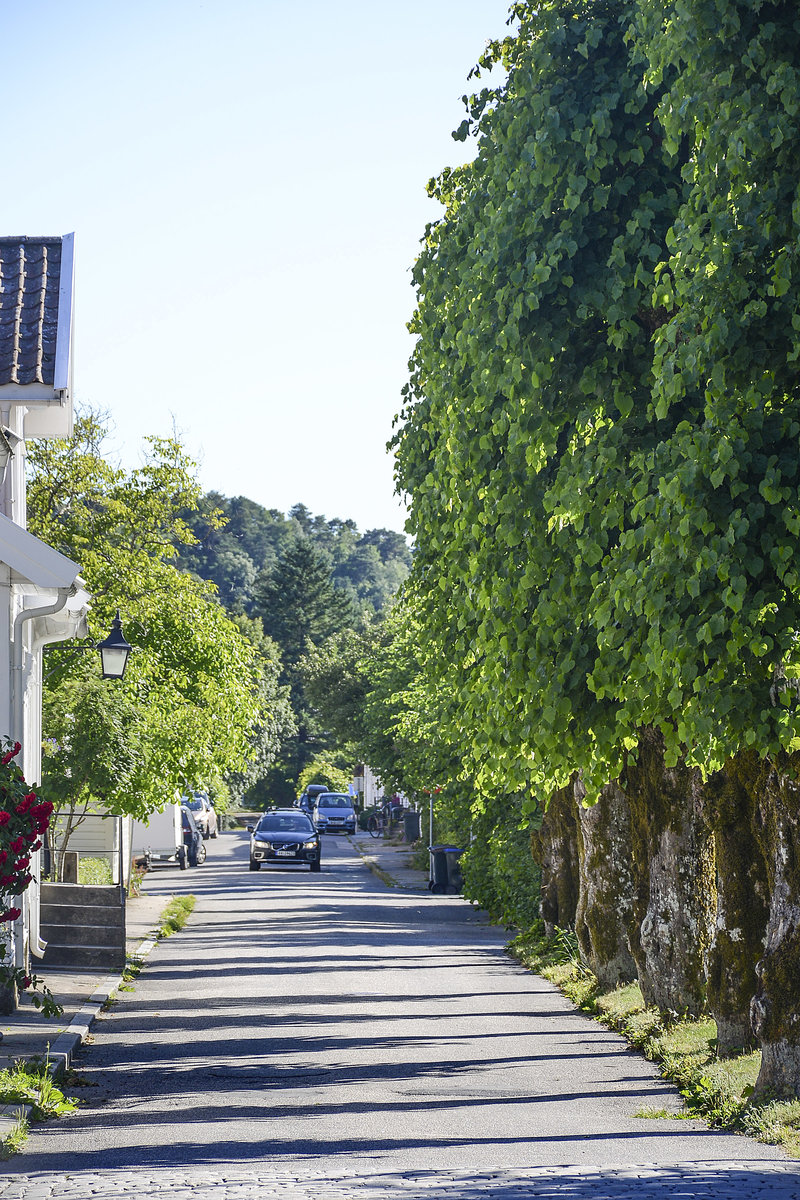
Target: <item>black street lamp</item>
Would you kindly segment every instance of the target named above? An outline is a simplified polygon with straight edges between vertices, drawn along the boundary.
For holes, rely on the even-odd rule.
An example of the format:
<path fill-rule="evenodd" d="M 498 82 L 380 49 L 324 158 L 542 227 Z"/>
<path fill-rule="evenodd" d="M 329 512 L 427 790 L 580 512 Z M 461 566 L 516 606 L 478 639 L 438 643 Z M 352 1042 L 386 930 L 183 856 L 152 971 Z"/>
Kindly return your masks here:
<path fill-rule="evenodd" d="M 132 647 L 123 636 L 119 610 L 117 610 L 116 616 L 112 622 L 111 631 L 105 639 L 97 644 L 95 648 L 100 652 L 103 678 L 122 678 Z"/>

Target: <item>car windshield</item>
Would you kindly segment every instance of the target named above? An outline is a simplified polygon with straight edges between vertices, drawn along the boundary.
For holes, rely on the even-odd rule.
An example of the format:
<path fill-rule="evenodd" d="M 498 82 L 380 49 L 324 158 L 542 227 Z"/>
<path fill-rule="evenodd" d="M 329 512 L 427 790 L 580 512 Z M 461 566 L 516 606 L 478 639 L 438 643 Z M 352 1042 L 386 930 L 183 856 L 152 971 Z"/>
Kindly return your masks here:
<path fill-rule="evenodd" d="M 280 832 L 304 832 L 313 831 L 313 827 L 307 817 L 300 813 L 295 814 L 288 813 L 284 814 L 267 814 L 262 817 L 257 827 L 259 831 Z"/>
<path fill-rule="evenodd" d="M 188 798 L 183 803 L 193 811 L 197 811 L 203 808 L 204 806 L 202 799 L 198 798 Z"/>
<path fill-rule="evenodd" d="M 332 795 L 324 795 L 319 798 L 318 804 L 320 808 L 330 809 L 333 808 L 351 808 L 350 800 L 346 796 Z"/>

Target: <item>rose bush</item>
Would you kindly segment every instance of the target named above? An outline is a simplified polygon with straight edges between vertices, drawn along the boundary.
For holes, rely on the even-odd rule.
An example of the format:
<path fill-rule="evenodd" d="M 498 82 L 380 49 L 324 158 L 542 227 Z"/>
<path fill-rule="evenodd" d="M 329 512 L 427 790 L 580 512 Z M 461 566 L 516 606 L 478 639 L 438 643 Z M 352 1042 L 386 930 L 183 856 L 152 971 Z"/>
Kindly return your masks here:
<path fill-rule="evenodd" d="M 32 856 L 42 845 L 42 839 L 47 829 L 53 806 L 49 801 L 41 800 L 29 788 L 19 767 L 14 761 L 21 748 L 20 743 L 5 742 L 5 751 L 0 758 L 0 927 L 15 921 L 22 911 L 14 902 L 32 882 L 31 866 Z M 9 992 L 30 990 L 32 1002 L 47 1016 L 60 1015 L 61 1009 L 39 977 L 27 974 L 23 968 L 5 963 L 11 942 L 6 935 L 0 937 L 0 987 Z"/>

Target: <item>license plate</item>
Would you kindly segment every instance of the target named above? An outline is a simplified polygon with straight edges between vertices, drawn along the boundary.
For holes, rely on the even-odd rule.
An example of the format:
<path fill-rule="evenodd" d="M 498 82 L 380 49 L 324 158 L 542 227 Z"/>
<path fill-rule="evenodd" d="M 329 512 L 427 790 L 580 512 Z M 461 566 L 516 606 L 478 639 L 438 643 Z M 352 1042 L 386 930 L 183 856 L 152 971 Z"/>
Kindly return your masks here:
<path fill-rule="evenodd" d="M 296 851 L 292 850 L 276 850 L 275 853 L 278 856 L 295 856 Z"/>

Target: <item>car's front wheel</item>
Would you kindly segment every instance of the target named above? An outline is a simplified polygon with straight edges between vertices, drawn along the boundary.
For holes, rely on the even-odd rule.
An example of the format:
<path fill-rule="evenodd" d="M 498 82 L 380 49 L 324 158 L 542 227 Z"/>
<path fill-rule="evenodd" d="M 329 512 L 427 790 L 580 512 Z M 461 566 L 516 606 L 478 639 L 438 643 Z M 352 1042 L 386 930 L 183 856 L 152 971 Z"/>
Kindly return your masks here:
<path fill-rule="evenodd" d="M 201 865 L 206 861 L 207 853 L 206 847 L 204 842 L 201 839 L 198 844 L 196 857 L 197 859 L 197 865 Z"/>
<path fill-rule="evenodd" d="M 310 870 L 313 872 L 319 872 L 321 869 L 321 860 L 317 860 L 317 861 L 310 863 Z"/>
<path fill-rule="evenodd" d="M 249 866 L 250 871 L 256 871 L 260 870 L 261 866 L 261 862 L 256 860 L 251 857 L 250 859 Z"/>

